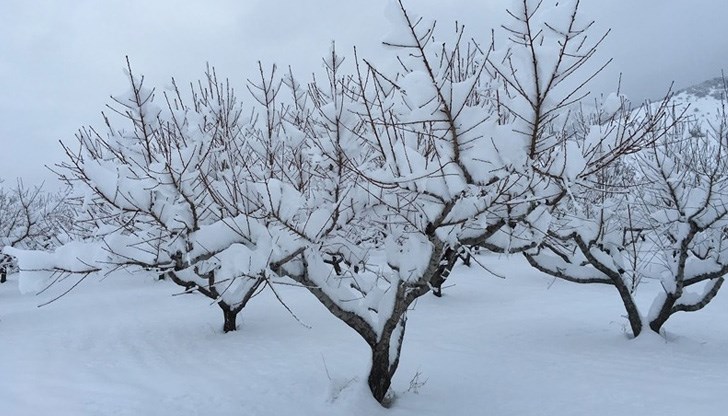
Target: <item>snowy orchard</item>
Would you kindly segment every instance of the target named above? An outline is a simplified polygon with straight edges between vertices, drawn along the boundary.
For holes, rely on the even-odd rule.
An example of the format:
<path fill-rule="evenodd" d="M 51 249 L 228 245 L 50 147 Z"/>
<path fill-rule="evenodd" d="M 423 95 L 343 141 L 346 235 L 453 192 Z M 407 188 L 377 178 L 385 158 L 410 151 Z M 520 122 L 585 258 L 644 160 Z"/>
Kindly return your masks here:
<path fill-rule="evenodd" d="M 61 242 L 66 241 L 66 232 L 70 227 L 73 215 L 69 207 L 63 203 L 64 195 L 45 192 L 39 187 L 28 189 L 20 182 L 13 188 L 5 187 L 4 183 L 0 180 L 0 247 L 24 249 L 49 249 L 59 246 Z M 4 283 L 9 269 L 15 266 L 15 259 L 9 254 L 0 254 L 0 283 Z"/>
<path fill-rule="evenodd" d="M 614 284 L 626 305 L 635 336 L 643 321 L 631 297 L 639 277 L 654 269 L 664 284 L 666 297 L 657 300 L 649 319 L 655 332 L 674 311 L 699 309 L 715 295 L 723 280 L 724 234 L 722 136 L 682 161 L 680 146 L 695 146 L 689 137 L 676 137 L 682 120 L 669 114 L 668 99 L 638 111 L 630 109 L 622 96 L 611 94 L 593 114 L 578 109 L 596 72 L 586 67 L 604 37 L 589 37 L 591 24 L 578 13 L 578 0 L 550 4 L 526 0 L 513 3 L 510 21 L 503 27 L 504 47 L 468 41 L 463 27 L 455 26 L 455 43 L 440 43 L 435 23 L 412 15 L 399 1 L 391 4 L 395 30 L 383 43 L 397 55 L 396 65 L 371 63 L 354 53 L 350 72 L 334 47 L 324 59 L 326 78 L 303 83 L 291 72 L 259 64 L 260 77 L 247 83 L 245 100 L 209 67 L 203 81 L 184 89 L 175 82 L 163 91 L 148 87 L 128 64 L 129 93 L 114 98 L 102 130 L 89 127 L 78 132 L 77 143 L 64 145 L 67 160 L 58 171 L 74 191 L 68 201 L 78 213 L 73 232 L 74 240 L 51 252 L 5 249 L 20 261 L 22 291 L 38 291 L 60 279 L 110 273 L 121 268 L 164 276 L 191 292 L 198 292 L 214 300 L 224 313 L 224 331 L 236 330 L 236 317 L 259 290 L 293 283 L 310 292 L 335 316 L 357 332 L 372 350 L 368 384 L 374 398 L 383 404 L 399 362 L 409 309 L 418 298 L 441 285 L 462 247 L 482 247 L 498 253 L 523 253 L 535 268 L 569 281 Z M 685 287 L 709 281 L 702 297 L 687 294 Z M 662 264 L 641 255 L 646 250 L 663 254 Z M 633 252 L 633 268 L 622 266 Z M 676 189 L 675 174 L 687 185 Z M 687 203 L 698 198 L 703 202 L 696 208 Z"/>

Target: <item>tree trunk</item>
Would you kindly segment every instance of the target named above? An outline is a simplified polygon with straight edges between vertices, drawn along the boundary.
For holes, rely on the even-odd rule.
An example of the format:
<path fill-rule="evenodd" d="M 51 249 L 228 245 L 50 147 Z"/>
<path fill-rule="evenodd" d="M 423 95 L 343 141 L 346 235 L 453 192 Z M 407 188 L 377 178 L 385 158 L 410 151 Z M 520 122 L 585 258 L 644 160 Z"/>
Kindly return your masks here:
<path fill-rule="evenodd" d="M 671 316 L 673 307 L 678 298 L 671 294 L 667 294 L 658 314 L 649 324 L 650 328 L 655 332 L 659 334 L 662 327 L 669 318 Z"/>
<path fill-rule="evenodd" d="M 368 378 L 368 385 L 374 397 L 378 402 L 383 403 L 387 393 L 390 387 L 394 371 L 391 367 L 390 363 L 389 348 L 389 342 L 381 342 L 372 347 L 372 364 Z"/>
<path fill-rule="evenodd" d="M 398 367 L 402 342 L 404 335 L 406 321 L 406 317 L 402 316 L 398 324 L 388 330 L 386 325 L 385 330 L 379 341 L 371 345 L 372 357 L 372 363 L 368 378 L 368 384 L 374 398 L 381 404 L 386 407 L 386 397 L 391 385 L 392 379 Z"/>
<path fill-rule="evenodd" d="M 619 293 L 626 311 L 627 315 L 634 337 L 638 337 L 642 330 L 642 320 L 638 309 L 634 301 L 632 294 L 627 286 L 621 278 L 618 280 L 612 280 Z"/>
<path fill-rule="evenodd" d="M 0 267 L 0 284 L 5 283 L 7 280 L 7 269 L 5 266 L 1 266 L 3 267 Z"/>
<path fill-rule="evenodd" d="M 218 304 L 223 311 L 224 321 L 223 329 L 225 333 L 237 330 L 237 326 L 236 321 L 237 316 L 242 309 L 243 308 L 232 308 L 228 305 L 224 303 L 220 302 Z"/>
<path fill-rule="evenodd" d="M 455 249 L 448 247 L 443 253 L 436 271 L 434 275 L 430 280 L 430 284 L 432 288 L 432 293 L 438 297 L 442 297 L 442 286 L 449 276 L 459 256 L 458 251 Z"/>
<path fill-rule="evenodd" d="M 471 253 L 469 252 L 465 252 L 467 253 L 464 253 L 463 257 L 461 257 L 463 261 L 463 264 L 468 267 L 471 267 Z"/>

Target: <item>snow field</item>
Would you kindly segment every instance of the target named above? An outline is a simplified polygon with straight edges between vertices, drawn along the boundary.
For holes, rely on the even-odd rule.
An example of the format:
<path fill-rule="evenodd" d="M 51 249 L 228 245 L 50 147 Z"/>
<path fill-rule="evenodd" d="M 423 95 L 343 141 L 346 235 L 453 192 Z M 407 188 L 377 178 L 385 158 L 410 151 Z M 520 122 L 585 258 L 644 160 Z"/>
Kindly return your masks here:
<path fill-rule="evenodd" d="M 0 287 L 0 402 L 3 415 L 398 415 L 677 415 L 681 414 L 720 415 L 728 404 L 728 398 L 723 393 L 728 385 L 728 328 L 721 324 L 728 316 L 728 303 L 720 296 L 702 312 L 676 316 L 667 323 L 668 339 L 648 333 L 636 340 L 629 340 L 618 296 L 612 287 L 574 285 L 535 274 L 519 257 L 482 256 L 481 261 L 508 279 L 499 279 L 478 268 L 457 267 L 441 300 L 428 295 L 420 299 L 410 314 L 399 368 L 392 388 L 398 396 L 392 409 L 382 409 L 371 397 L 365 384 L 369 349 L 355 333 L 332 316 L 305 290 L 285 286 L 276 288 L 309 329 L 291 319 L 269 291 L 257 296 L 243 312 L 239 331 L 223 335 L 221 312 L 201 295 L 179 295 L 179 287 L 144 277 L 116 276 L 100 281 L 88 280 L 61 300 L 41 308 L 35 307 L 43 297 L 19 296 L 15 279 Z M 412 378 L 425 384 L 408 392 Z M 649 290 L 658 285 L 647 281 Z"/>

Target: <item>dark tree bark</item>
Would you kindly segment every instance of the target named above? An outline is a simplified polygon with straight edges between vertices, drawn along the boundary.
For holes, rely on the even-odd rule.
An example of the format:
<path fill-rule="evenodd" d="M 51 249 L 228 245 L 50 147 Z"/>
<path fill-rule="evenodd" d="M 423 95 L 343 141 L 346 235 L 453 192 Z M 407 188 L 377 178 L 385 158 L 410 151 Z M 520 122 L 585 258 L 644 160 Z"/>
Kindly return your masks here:
<path fill-rule="evenodd" d="M 372 363 L 368 378 L 368 385 L 375 399 L 380 403 L 386 406 L 386 396 L 399 363 L 399 358 L 406 325 L 406 316 L 402 316 L 398 319 L 399 323 L 394 325 L 387 325 L 379 341 L 370 344 L 372 355 Z M 390 355 L 392 344 L 396 347 L 394 358 Z"/>
<path fill-rule="evenodd" d="M 219 305 L 223 312 L 224 321 L 223 330 L 226 333 L 237 330 L 236 319 L 239 313 L 242 309 L 242 307 L 232 308 L 228 305 L 221 302 Z"/>
<path fill-rule="evenodd" d="M 447 247 L 442 255 L 436 272 L 430 280 L 432 288 L 432 293 L 437 297 L 442 297 L 442 286 L 449 276 L 456 262 L 459 257 L 458 250 L 454 248 Z"/>
<path fill-rule="evenodd" d="M 236 318 L 239 313 L 247 304 L 265 280 L 262 278 L 257 278 L 256 282 L 248 289 L 245 295 L 240 302 L 233 307 L 221 299 L 221 293 L 217 290 L 213 271 L 204 276 L 209 283 L 206 287 L 193 282 L 184 280 L 177 275 L 176 271 L 171 270 L 160 276 L 164 276 L 168 277 L 176 284 L 183 287 L 188 291 L 196 291 L 211 299 L 216 300 L 218 305 L 223 312 L 224 322 L 223 329 L 225 333 L 237 330 Z M 184 268 L 181 265 L 179 269 Z"/>
<path fill-rule="evenodd" d="M 585 284 L 605 284 L 613 286 L 617 289 L 626 312 L 629 323 L 634 337 L 639 336 L 642 331 L 643 324 L 642 319 L 632 293 L 630 290 L 623 277 L 623 271 L 619 270 L 614 270 L 606 266 L 596 257 L 591 253 L 590 246 L 582 238 L 575 234 L 571 236 L 590 264 L 605 276 L 587 276 L 570 275 L 565 268 L 553 267 L 542 263 L 535 254 L 525 253 L 524 254 L 529 264 L 538 270 L 557 278 L 576 283 Z M 543 247 L 549 249 L 556 257 L 561 259 L 565 264 L 573 264 L 569 256 L 565 255 L 545 244 Z"/>
<path fill-rule="evenodd" d="M 662 327 L 672 314 L 674 305 L 678 298 L 671 294 L 667 294 L 665 300 L 662 305 L 658 314 L 654 319 L 650 321 L 649 326 L 654 332 L 659 333 Z"/>
<path fill-rule="evenodd" d="M 471 267 L 471 257 L 472 257 L 470 252 L 465 252 L 460 255 L 460 257 L 462 260 L 464 265 L 468 267 Z"/>
<path fill-rule="evenodd" d="M 678 263 L 675 278 L 675 288 L 673 293 L 667 293 L 660 309 L 657 315 L 649 324 L 650 327 L 654 332 L 659 333 L 661 328 L 673 313 L 677 311 L 675 307 L 677 302 L 682 296 L 685 283 L 686 264 L 688 260 L 690 251 L 690 245 L 696 235 L 700 230 L 698 225 L 691 220 L 689 223 L 690 230 L 680 243 L 680 248 L 675 254 L 678 258 Z"/>
<path fill-rule="evenodd" d="M 11 257 L 3 254 L 4 255 L 0 255 L 0 284 L 7 282 L 8 267 L 10 263 L 11 259 Z"/>
<path fill-rule="evenodd" d="M 642 320 L 638 309 L 631 292 L 620 276 L 620 279 L 613 279 L 614 285 L 617 289 L 627 314 L 628 320 L 634 337 L 639 336 L 642 330 Z"/>
<path fill-rule="evenodd" d="M 700 300 L 694 303 L 684 304 L 679 303 L 680 296 L 673 294 L 668 294 L 663 302 L 659 312 L 655 318 L 650 321 L 649 326 L 654 332 L 659 333 L 662 327 L 673 314 L 679 312 L 694 312 L 700 310 L 709 304 L 711 300 L 715 297 L 723 284 L 725 280 L 722 276 L 712 281 L 713 286 L 702 296 Z M 680 293 L 683 293 L 681 288 Z"/>
<path fill-rule="evenodd" d="M 383 403 L 387 393 L 391 385 L 392 379 L 397 366 L 390 366 L 389 346 L 389 341 L 376 344 L 372 349 L 372 363 L 368 378 L 368 385 L 374 397 L 378 402 Z"/>
<path fill-rule="evenodd" d="M 409 306 L 418 298 L 429 292 L 433 285 L 433 280 L 439 277 L 439 268 L 445 249 L 440 241 L 433 237 L 433 254 L 430 258 L 422 279 L 416 282 L 400 282 L 396 289 L 395 303 L 392 311 L 379 334 L 366 319 L 354 312 L 343 308 L 331 297 L 311 280 L 308 274 L 308 267 L 304 258 L 304 272 L 300 274 L 286 272 L 282 265 L 286 263 L 272 265 L 271 269 L 280 274 L 286 274 L 302 285 L 312 294 L 335 316 L 359 334 L 370 346 L 372 362 L 367 381 L 373 397 L 381 404 L 386 407 L 387 393 L 391 385 L 392 379 L 397 369 L 406 326 L 406 316 Z"/>
<path fill-rule="evenodd" d="M 605 274 L 611 281 L 618 291 L 628 316 L 628 320 L 630 324 L 634 337 L 639 336 L 642 330 L 642 320 L 638 309 L 634 301 L 633 295 L 622 277 L 623 270 L 616 271 L 606 266 L 597 258 L 592 254 L 590 245 L 586 242 L 575 232 L 572 237 L 588 261 L 598 270 Z"/>

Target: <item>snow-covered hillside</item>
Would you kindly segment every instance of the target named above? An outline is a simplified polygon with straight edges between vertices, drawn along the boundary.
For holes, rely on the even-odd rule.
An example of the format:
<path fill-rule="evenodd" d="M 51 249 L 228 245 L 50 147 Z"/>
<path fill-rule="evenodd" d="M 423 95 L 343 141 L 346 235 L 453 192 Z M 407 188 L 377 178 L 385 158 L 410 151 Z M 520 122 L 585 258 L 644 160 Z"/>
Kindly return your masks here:
<path fill-rule="evenodd" d="M 667 340 L 650 333 L 631 341 L 613 287 L 583 286 L 552 280 L 531 270 L 520 258 L 480 257 L 489 268 L 506 276 L 501 280 L 477 267 L 458 266 L 443 298 L 422 297 L 411 314 L 401 365 L 393 386 L 398 396 L 392 409 L 383 409 L 371 398 L 365 384 L 367 347 L 350 329 L 327 313 L 307 292 L 288 287 L 278 288 L 288 304 L 310 329 L 290 318 L 268 290 L 253 300 L 244 313 L 240 331 L 222 334 L 217 308 L 200 295 L 171 296 L 180 290 L 167 282 L 121 276 L 86 283 L 60 300 L 40 309 L 35 306 L 49 296 L 23 297 L 18 294 L 15 277 L 0 287 L 0 414 L 11 416 L 144 415 L 363 415 L 497 415 L 501 416 L 554 415 L 721 415 L 728 406 L 728 367 L 725 363 L 728 347 L 728 297 L 720 296 L 701 313 L 678 315 L 667 324 Z M 646 282 L 644 294 L 657 290 L 655 282 Z"/>
<path fill-rule="evenodd" d="M 708 128 L 707 123 L 715 124 L 718 113 L 722 106 L 722 101 L 726 100 L 726 86 L 728 81 L 722 77 L 717 77 L 678 91 L 677 91 L 671 101 L 675 104 L 678 109 L 688 108 L 686 115 L 692 120 L 701 124 L 703 128 Z"/>
<path fill-rule="evenodd" d="M 678 92 L 677 97 L 681 96 L 686 98 L 691 95 L 698 98 L 702 98 L 709 97 L 719 101 L 726 98 L 725 95 L 725 86 L 727 81 L 722 77 L 715 77 L 717 78 L 710 79 L 703 82 L 683 89 Z"/>

